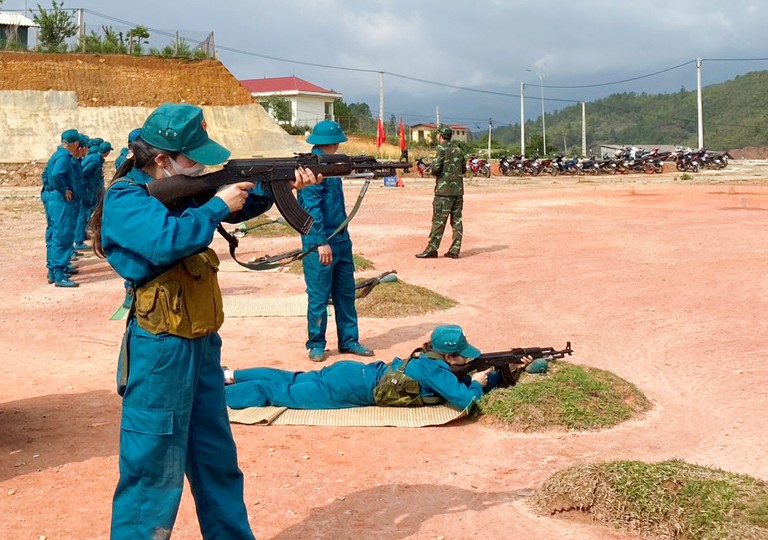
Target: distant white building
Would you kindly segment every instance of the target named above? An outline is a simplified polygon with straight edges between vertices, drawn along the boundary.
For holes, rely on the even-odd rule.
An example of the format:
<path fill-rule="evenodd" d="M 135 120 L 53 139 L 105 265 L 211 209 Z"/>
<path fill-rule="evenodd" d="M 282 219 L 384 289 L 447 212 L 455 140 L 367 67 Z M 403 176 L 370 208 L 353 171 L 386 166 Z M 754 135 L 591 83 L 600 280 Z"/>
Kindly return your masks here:
<path fill-rule="evenodd" d="M 319 121 L 327 119 L 334 119 L 333 103 L 338 99 L 342 99 L 343 95 L 325 89 L 297 77 L 288 77 L 241 80 L 240 84 L 249 91 L 254 98 L 258 101 L 271 97 L 281 97 L 287 99 L 291 105 L 291 123 L 295 126 L 313 126 Z"/>
<path fill-rule="evenodd" d="M 437 125 L 433 123 L 422 123 L 410 126 L 411 136 L 411 140 L 415 142 L 421 142 L 428 143 L 432 142 L 435 133 L 437 129 Z M 469 136 L 469 129 L 467 126 L 451 124 L 450 126 L 453 132 L 452 139 L 454 141 L 468 142 Z"/>
<path fill-rule="evenodd" d="M 4 12 L 0 11 L 0 49 L 5 49 L 10 44 L 16 44 L 21 48 L 25 49 L 29 48 L 28 40 L 29 36 L 29 28 L 37 28 L 38 26 L 34 21 L 17 12 Z"/>

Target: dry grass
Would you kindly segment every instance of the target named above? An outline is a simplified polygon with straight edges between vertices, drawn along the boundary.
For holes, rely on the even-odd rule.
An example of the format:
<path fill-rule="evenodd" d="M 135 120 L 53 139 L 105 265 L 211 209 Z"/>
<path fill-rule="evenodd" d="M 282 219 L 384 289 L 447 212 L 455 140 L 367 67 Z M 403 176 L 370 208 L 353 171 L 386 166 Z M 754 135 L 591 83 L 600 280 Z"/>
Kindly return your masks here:
<path fill-rule="evenodd" d="M 751 477 L 691 464 L 676 459 L 654 464 L 631 461 L 622 461 L 574 466 L 558 472 L 548 479 L 532 499 L 532 503 L 539 512 L 551 514 L 570 512 L 588 513 L 592 519 L 620 530 L 641 534 L 645 537 L 684 540 L 768 540 L 768 483 Z"/>

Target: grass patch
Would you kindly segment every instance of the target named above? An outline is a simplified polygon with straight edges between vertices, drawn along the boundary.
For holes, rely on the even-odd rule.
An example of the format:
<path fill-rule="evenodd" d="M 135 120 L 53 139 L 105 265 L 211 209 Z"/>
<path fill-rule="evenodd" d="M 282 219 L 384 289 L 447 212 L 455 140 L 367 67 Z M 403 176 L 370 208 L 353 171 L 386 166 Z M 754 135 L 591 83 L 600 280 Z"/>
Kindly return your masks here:
<path fill-rule="evenodd" d="M 438 294 L 426 288 L 409 284 L 399 280 L 395 282 L 383 282 L 374 288 L 369 295 L 364 298 L 357 300 L 356 305 L 358 315 L 364 317 L 386 318 L 403 317 L 414 315 L 419 315 L 435 311 L 448 309 L 456 305 L 456 301 Z"/>
<path fill-rule="evenodd" d="M 575 510 L 589 513 L 593 519 L 618 529 L 650 536 L 691 540 L 739 540 L 768 539 L 768 483 L 751 477 L 687 463 L 681 460 L 671 460 L 653 464 L 631 461 L 621 461 L 575 466 L 558 472 L 548 479 L 532 499 L 533 505 L 541 512 L 551 514 Z"/>
<path fill-rule="evenodd" d="M 244 232 L 245 236 L 263 238 L 294 236 L 300 235 L 284 219 L 280 218 L 276 220 L 262 214 L 252 219 L 240 224 L 236 230 Z"/>
<path fill-rule="evenodd" d="M 371 270 L 375 268 L 374 263 L 361 255 L 355 254 L 353 252 L 353 258 L 354 268 L 356 272 L 361 271 Z M 299 260 L 292 263 L 287 267 L 287 272 L 295 274 L 303 274 L 303 261 Z"/>
<path fill-rule="evenodd" d="M 549 430 L 588 430 L 612 427 L 650 409 L 650 402 L 634 385 L 606 371 L 560 361 L 550 364 L 547 375 L 524 374 L 516 386 L 508 388 L 495 390 L 484 396 L 479 403 L 481 412 L 492 421 L 523 432 Z"/>

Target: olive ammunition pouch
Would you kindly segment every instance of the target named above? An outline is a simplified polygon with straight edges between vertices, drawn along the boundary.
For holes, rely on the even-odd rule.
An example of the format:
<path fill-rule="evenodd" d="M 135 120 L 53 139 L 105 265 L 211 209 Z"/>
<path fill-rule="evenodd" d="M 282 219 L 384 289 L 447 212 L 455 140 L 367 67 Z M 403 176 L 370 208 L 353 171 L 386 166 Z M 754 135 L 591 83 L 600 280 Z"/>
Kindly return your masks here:
<path fill-rule="evenodd" d="M 412 407 L 441 404 L 444 399 L 438 396 L 430 397 L 425 397 L 420 394 L 420 386 L 418 381 L 407 376 L 404 372 L 407 365 L 411 358 L 407 358 L 401 365 L 399 369 L 393 369 L 391 365 L 378 382 L 374 389 L 374 401 L 377 406 L 400 407 Z"/>
<path fill-rule="evenodd" d="M 224 322 L 223 303 L 221 293 L 216 276 L 219 265 L 219 259 L 214 251 L 208 247 L 204 252 L 185 258 L 178 264 L 136 290 L 135 307 L 138 326 L 153 334 L 166 333 L 190 339 L 207 335 L 216 332 Z"/>

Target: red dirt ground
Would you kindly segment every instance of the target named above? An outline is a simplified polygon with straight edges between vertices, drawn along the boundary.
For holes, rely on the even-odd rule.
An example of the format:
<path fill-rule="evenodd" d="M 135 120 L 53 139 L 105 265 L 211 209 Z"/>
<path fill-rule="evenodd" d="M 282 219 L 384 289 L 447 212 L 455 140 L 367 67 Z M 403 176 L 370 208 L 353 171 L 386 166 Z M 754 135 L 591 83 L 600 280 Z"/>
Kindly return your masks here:
<path fill-rule="evenodd" d="M 763 450 L 768 429 L 768 369 L 765 350 L 768 285 L 761 271 L 768 263 L 764 232 L 768 223 L 768 173 L 734 163 L 727 175 L 698 175 L 696 184 L 674 180 L 672 175 L 602 179 L 597 182 L 543 179 L 515 185 L 498 178 L 476 181 L 466 189 L 464 246 L 461 260 L 413 258 L 425 245 L 431 210 L 430 183 L 406 178 L 406 188 L 372 188 L 351 229 L 356 251 L 375 262 L 379 271 L 395 268 L 402 280 L 430 288 L 461 302 L 449 311 L 405 318 L 360 320 L 362 338 L 383 360 L 412 351 L 438 322 L 461 323 L 472 342 L 486 349 L 574 343 L 574 362 L 612 371 L 637 385 L 655 404 L 650 414 L 613 429 L 591 432 L 522 434 L 491 427 L 476 418 L 423 429 L 234 426 L 252 528 L 260 539 L 592 539 L 613 540 L 637 538 L 590 522 L 534 515 L 526 497 L 556 470 L 573 464 L 612 459 L 661 460 L 675 458 L 768 479 L 768 455 Z M 124 322 L 108 320 L 122 299 L 122 283 L 103 261 L 90 256 L 80 263 L 79 290 L 56 289 L 45 283 L 42 208 L 30 188 L 2 188 L 0 204 L 0 346 L 4 350 L 0 383 L 0 538 L 107 539 L 111 494 L 116 482 L 120 401 L 114 390 L 115 359 Z M 304 356 L 305 324 L 302 318 L 230 318 L 222 329 L 225 362 L 231 367 L 266 365 L 297 369 L 313 369 Z M 303 292 L 301 275 L 221 271 L 224 295 L 284 296 Z M 182 503 L 173 538 L 199 538 L 193 502 L 187 491 Z M 265 254 L 294 247 L 295 239 L 245 240 L 244 253 Z M 216 238 L 213 247 L 228 261 L 224 241 Z M 348 199 L 354 197 L 360 184 L 349 184 Z"/>

